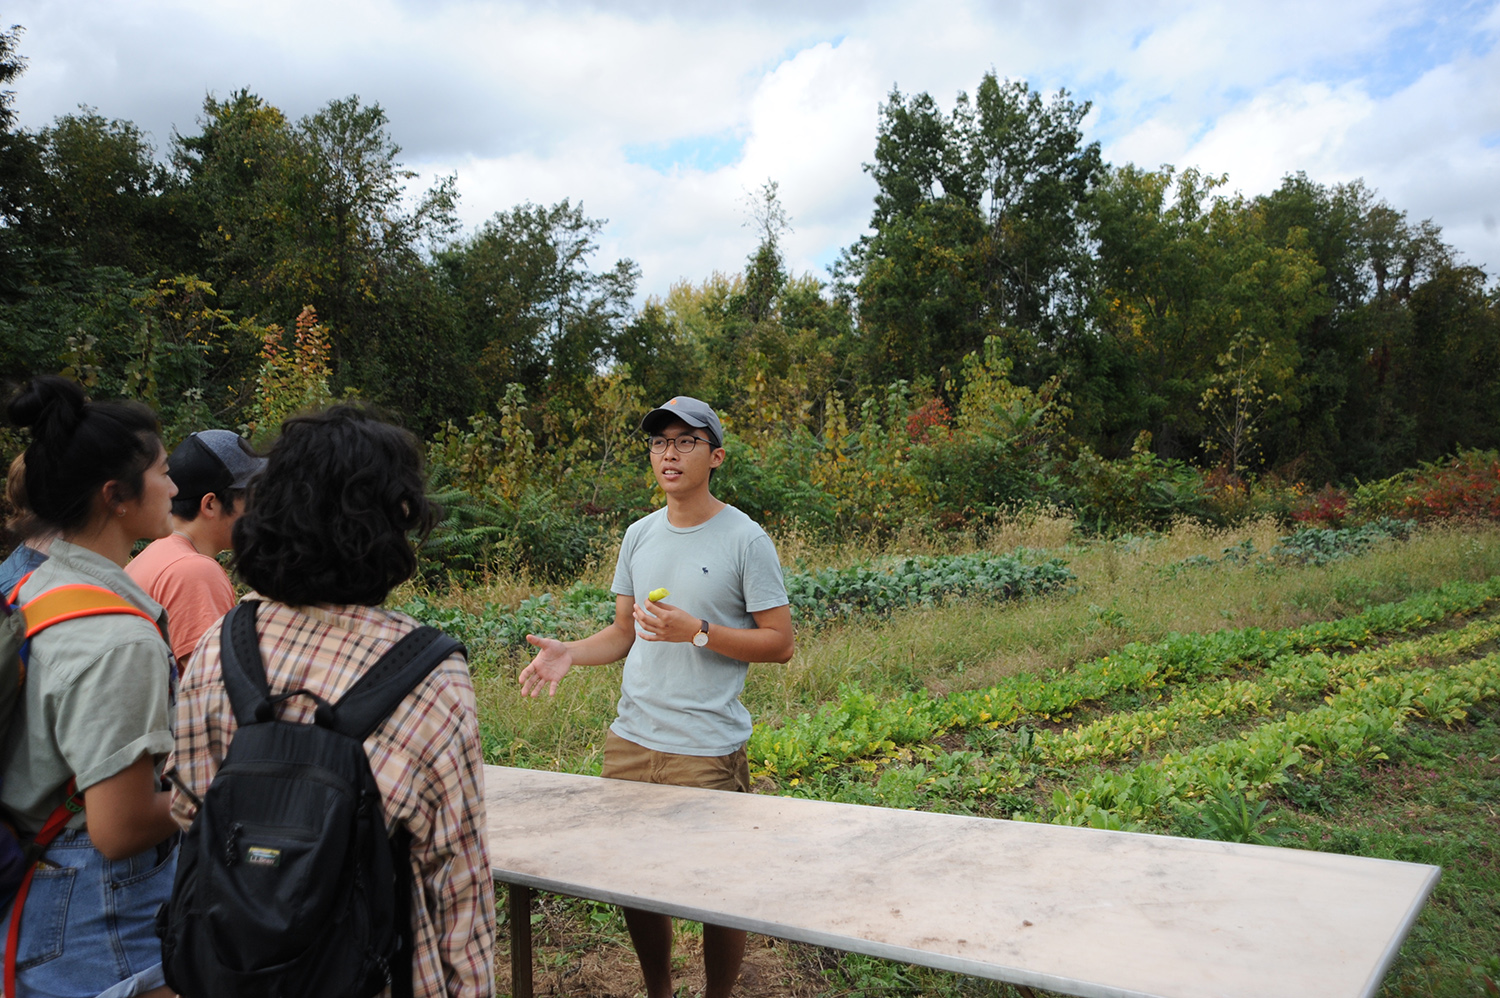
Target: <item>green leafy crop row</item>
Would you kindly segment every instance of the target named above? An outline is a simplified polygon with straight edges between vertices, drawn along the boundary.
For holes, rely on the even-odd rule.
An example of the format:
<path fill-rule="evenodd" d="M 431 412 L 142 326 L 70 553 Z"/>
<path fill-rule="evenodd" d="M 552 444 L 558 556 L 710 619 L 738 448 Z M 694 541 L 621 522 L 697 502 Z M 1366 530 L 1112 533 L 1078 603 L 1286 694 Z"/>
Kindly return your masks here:
<path fill-rule="evenodd" d="M 1334 760 L 1366 762 L 1385 758 L 1380 741 L 1401 730 L 1407 718 L 1415 716 L 1451 723 L 1462 720 L 1472 705 L 1500 697 L 1500 653 L 1450 667 L 1368 677 L 1328 698 L 1325 705 L 1306 712 L 1289 712 L 1283 720 L 1263 724 L 1234 738 L 1203 745 L 1182 754 L 1139 765 L 1135 769 L 1098 775 L 1091 783 L 1070 793 L 1060 790 L 1054 792 L 1055 822 L 1123 828 L 1158 815 L 1178 802 L 1224 791 L 1243 791 L 1257 796 L 1285 781 L 1288 769 L 1304 765 L 1315 773 Z"/>
<path fill-rule="evenodd" d="M 1304 528 L 1282 537 L 1259 561 L 1260 567 L 1266 568 L 1278 563 L 1321 565 L 1366 552 L 1377 543 L 1389 540 L 1403 541 L 1409 539 L 1416 526 L 1412 521 L 1384 517 L 1358 527 L 1344 528 Z M 1165 575 L 1176 576 L 1187 570 L 1211 568 L 1220 564 L 1246 564 L 1257 558 L 1253 540 L 1247 539 L 1225 549 L 1221 557 L 1215 558 L 1205 555 L 1196 555 L 1165 566 L 1162 570 Z"/>
<path fill-rule="evenodd" d="M 492 604 L 487 604 L 482 613 L 476 614 L 454 607 L 444 607 L 419 596 L 394 607 L 465 642 L 472 654 L 523 644 L 527 632 L 566 637 L 582 637 L 608 623 L 614 617 L 615 597 L 609 590 L 579 582 L 558 596 L 548 592 L 526 599 L 513 611 L 504 611 Z"/>
<path fill-rule="evenodd" d="M 1384 517 L 1358 527 L 1330 529 L 1304 529 L 1282 538 L 1268 553 L 1270 558 L 1312 565 L 1322 565 L 1336 560 L 1365 552 L 1377 543 L 1387 540 L 1408 540 L 1415 526 L 1411 521 Z"/>
<path fill-rule="evenodd" d="M 1417 631 L 1447 618 L 1476 610 L 1500 596 L 1500 578 L 1478 583 L 1453 583 L 1399 602 L 1381 605 L 1344 619 L 1271 632 L 1253 628 L 1198 634 L 1174 634 L 1157 643 L 1132 643 L 1111 654 L 1070 669 L 1014 676 L 989 688 L 934 697 L 919 691 L 882 702 L 850 683 L 841 688 L 839 698 L 774 728 L 756 727 L 749 744 L 751 762 L 758 770 L 785 776 L 828 770 L 856 759 L 893 754 L 899 746 L 926 741 L 954 729 L 1004 726 L 1029 717 L 1048 719 L 1064 715 L 1082 703 L 1125 691 L 1141 691 L 1220 677 L 1242 668 L 1261 668 L 1305 652 L 1365 648 L 1384 637 Z"/>
<path fill-rule="evenodd" d="M 1034 596 L 1065 585 L 1075 577 L 1058 558 L 1028 565 L 1018 555 L 969 555 L 908 558 L 887 566 L 879 563 L 813 572 L 786 572 L 785 581 L 794 618 L 800 626 L 818 625 L 857 616 L 885 616 L 898 609 L 929 606 L 947 599 L 970 599 L 997 602 Z M 419 595 L 394 608 L 463 640 L 473 654 L 521 646 L 528 632 L 577 639 L 611 622 L 615 611 L 615 597 L 609 590 L 579 582 L 558 595 L 543 593 L 528 599 L 512 612 L 489 603 L 480 614 L 440 605 Z"/>
<path fill-rule="evenodd" d="M 1202 807 L 1244 806 L 1284 782 L 1295 767 L 1312 776 L 1336 761 L 1362 763 L 1384 758 L 1382 745 L 1412 717 L 1454 724 L 1464 720 L 1471 706 L 1500 696 L 1500 653 L 1442 668 L 1409 669 L 1416 663 L 1453 659 L 1494 641 L 1500 622 L 1485 620 L 1467 628 L 1339 660 L 1317 653 L 1300 658 L 1283 676 L 1305 670 L 1309 686 L 1325 681 L 1334 689 L 1317 708 L 1286 714 L 1231 738 L 1221 738 L 1120 771 L 1096 773 L 1071 790 L 1060 787 L 1052 791 L 1050 821 L 1126 830 L 1158 825 L 1176 812 L 1192 812 L 1202 819 Z M 1040 819 L 1035 796 L 1024 792 L 1041 774 L 1057 780 L 1067 767 L 1108 760 L 1112 752 L 1059 752 L 1072 732 L 1055 735 L 1023 726 L 1012 734 L 996 733 L 985 751 L 924 752 L 898 748 L 889 754 L 900 763 L 886 766 L 874 760 L 856 760 L 852 766 L 788 780 L 783 792 L 851 803 L 903 807 L 952 806 L 960 802 L 986 800 L 1020 819 Z M 1182 740 L 1164 712 L 1136 712 L 1125 725 L 1133 733 Z M 1117 732 L 1106 723 L 1078 728 L 1079 743 L 1105 747 Z M 1206 708 L 1209 698 L 1201 687 L 1180 700 Z M 1382 668 L 1411 670 L 1381 675 Z"/>
<path fill-rule="evenodd" d="M 969 598 L 996 602 L 1027 597 L 1062 587 L 1075 578 L 1062 560 L 1053 558 L 1030 566 L 1015 556 L 975 555 L 912 557 L 885 567 L 858 566 L 805 573 L 789 573 L 786 578 L 789 599 L 795 618 L 802 623 L 823 622 L 861 614 L 885 615 L 897 609 L 932 605 L 948 598 Z"/>
<path fill-rule="evenodd" d="M 1150 749 L 1151 743 L 1179 733 L 1182 725 L 1193 721 L 1268 714 L 1278 702 L 1312 696 L 1374 681 L 1379 675 L 1425 663 L 1437 666 L 1466 656 L 1500 637 L 1500 620 L 1478 620 L 1459 630 L 1441 632 L 1416 640 L 1340 657 L 1314 652 L 1277 661 L 1257 680 L 1226 679 L 1201 685 L 1156 709 L 1112 714 L 1085 725 L 1059 732 L 1043 731 L 1035 733 L 1033 751 L 1046 761 L 1062 764 L 1122 759 Z"/>

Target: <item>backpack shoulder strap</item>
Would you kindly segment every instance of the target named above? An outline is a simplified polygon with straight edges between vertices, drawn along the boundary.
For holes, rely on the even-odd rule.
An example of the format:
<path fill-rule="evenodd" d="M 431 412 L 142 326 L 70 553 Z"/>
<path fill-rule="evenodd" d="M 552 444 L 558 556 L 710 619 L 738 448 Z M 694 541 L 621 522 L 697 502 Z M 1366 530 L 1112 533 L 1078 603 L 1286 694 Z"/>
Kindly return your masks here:
<path fill-rule="evenodd" d="M 259 647 L 256 627 L 257 601 L 236 604 L 223 619 L 220 630 L 221 670 L 227 694 L 238 725 L 244 726 L 269 720 L 274 716 L 270 692 Z"/>
<path fill-rule="evenodd" d="M 29 639 L 50 626 L 70 619 L 105 614 L 126 614 L 138 616 L 150 622 L 154 627 L 158 626 L 158 621 L 126 599 L 103 587 L 85 584 L 70 584 L 56 587 L 45 592 L 24 604 L 20 608 L 26 622 L 25 636 Z"/>
<path fill-rule="evenodd" d="M 406 635 L 379 659 L 345 694 L 334 707 L 336 730 L 362 741 L 371 734 L 415 687 L 442 661 L 456 652 L 466 652 L 463 645 L 455 639 L 429 626 L 422 626 Z"/>
<path fill-rule="evenodd" d="M 20 579 L 16 581 L 9 593 L 5 594 L 7 603 L 14 605 L 18 604 L 20 590 L 32 576 L 35 571 L 34 567 L 32 570 L 25 573 Z"/>

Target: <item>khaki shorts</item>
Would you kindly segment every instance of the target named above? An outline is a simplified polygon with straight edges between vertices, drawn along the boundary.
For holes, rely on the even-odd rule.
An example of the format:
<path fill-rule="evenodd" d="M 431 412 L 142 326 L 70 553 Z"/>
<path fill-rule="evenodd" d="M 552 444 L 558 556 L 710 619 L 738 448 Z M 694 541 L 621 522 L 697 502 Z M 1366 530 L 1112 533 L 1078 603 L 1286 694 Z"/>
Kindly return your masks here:
<path fill-rule="evenodd" d="M 609 730 L 606 739 L 604 759 L 601 775 L 606 778 L 708 789 L 743 792 L 749 792 L 748 756 L 745 746 L 726 756 L 710 757 L 673 754 L 655 751 L 623 738 Z"/>

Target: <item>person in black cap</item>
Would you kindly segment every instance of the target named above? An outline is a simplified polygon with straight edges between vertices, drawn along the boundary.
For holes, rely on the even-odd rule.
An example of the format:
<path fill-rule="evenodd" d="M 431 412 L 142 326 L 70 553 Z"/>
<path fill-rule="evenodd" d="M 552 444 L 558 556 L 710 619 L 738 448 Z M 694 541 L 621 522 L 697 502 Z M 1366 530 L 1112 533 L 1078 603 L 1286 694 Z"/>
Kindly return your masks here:
<path fill-rule="evenodd" d="M 204 430 L 190 435 L 172 451 L 168 460 L 169 474 L 179 490 L 172 502 L 172 533 L 151 543 L 125 567 L 127 574 L 166 609 L 172 650 L 180 671 L 200 638 L 235 604 L 235 593 L 226 573 L 215 557 L 231 547 L 232 526 L 243 511 L 245 495 L 252 479 L 265 467 L 265 459 L 255 454 L 247 440 L 228 430 Z"/>
<path fill-rule="evenodd" d="M 710 475 L 725 459 L 722 424 L 713 409 L 701 400 L 680 395 L 645 415 L 640 428 L 647 434 L 651 467 L 667 505 L 630 525 L 623 540 L 612 587 L 617 599 L 614 623 L 586 639 L 568 642 L 528 634 L 538 653 L 520 675 L 523 695 L 552 694 L 572 666 L 607 664 L 625 658 L 617 717 L 605 738 L 603 777 L 741 792 L 750 790 L 746 747 L 753 724 L 739 698 L 750 662 L 787 662 L 794 651 L 794 638 L 789 605 L 776 550 L 768 535 L 743 512 L 715 498 L 710 491 Z M 672 920 L 658 913 L 626 907 L 624 915 L 642 969 L 649 998 L 671 996 Z M 736 983 L 745 945 L 745 932 L 727 927 L 704 925 L 705 998 L 726 998 Z"/>

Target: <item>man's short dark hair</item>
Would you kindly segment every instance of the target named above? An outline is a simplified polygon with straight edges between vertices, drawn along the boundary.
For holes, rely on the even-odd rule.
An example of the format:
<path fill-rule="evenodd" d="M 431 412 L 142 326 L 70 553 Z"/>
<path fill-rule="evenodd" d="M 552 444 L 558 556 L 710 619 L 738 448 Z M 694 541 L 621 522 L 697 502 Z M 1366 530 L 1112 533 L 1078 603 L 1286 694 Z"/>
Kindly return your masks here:
<path fill-rule="evenodd" d="M 202 497 L 183 496 L 179 495 L 172 498 L 171 511 L 173 516 L 184 521 L 195 521 L 201 510 Z M 210 493 L 215 496 L 226 515 L 232 513 L 246 494 L 247 490 L 230 488 Z"/>
<path fill-rule="evenodd" d="M 255 498 L 233 528 L 234 565 L 245 582 L 264 596 L 295 606 L 317 603 L 379 605 L 397 584 L 416 572 L 416 556 L 409 534 L 426 535 L 438 520 L 438 510 L 426 499 L 421 450 L 414 436 L 358 406 L 341 404 L 322 412 L 287 420 L 255 487 Z"/>

